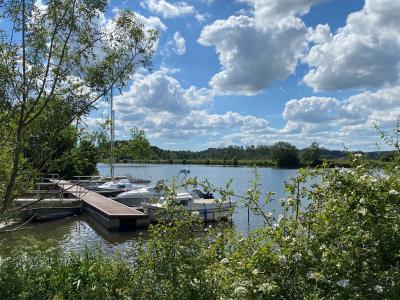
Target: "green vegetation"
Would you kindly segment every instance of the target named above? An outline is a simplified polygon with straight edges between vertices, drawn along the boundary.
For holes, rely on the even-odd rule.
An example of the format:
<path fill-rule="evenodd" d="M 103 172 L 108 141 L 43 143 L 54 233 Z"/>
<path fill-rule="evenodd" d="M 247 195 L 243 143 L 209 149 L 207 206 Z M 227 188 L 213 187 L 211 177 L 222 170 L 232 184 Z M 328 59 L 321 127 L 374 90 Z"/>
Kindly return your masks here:
<path fill-rule="evenodd" d="M 348 156 L 353 153 L 344 151 L 330 150 L 322 148 L 315 142 L 303 149 L 298 149 L 292 144 L 285 142 L 278 142 L 270 146 L 265 145 L 257 146 L 252 145 L 244 147 L 242 146 L 230 146 L 223 148 L 210 148 L 206 150 L 196 152 L 192 151 L 180 151 L 164 150 L 155 146 L 151 146 L 143 130 L 136 129 L 131 129 L 131 140 L 121 140 L 115 142 L 115 156 L 116 162 L 125 163 L 175 164 L 223 165 L 232 166 L 237 166 L 241 165 L 250 166 L 262 166 L 266 167 L 271 166 L 283 168 L 314 167 L 322 165 L 324 162 L 331 167 L 348 167 L 352 164 Z M 385 151 L 381 152 L 372 152 L 368 153 L 356 152 L 365 155 L 369 162 L 376 165 L 382 164 L 382 162 L 392 162 L 395 154 L 391 151 Z M 110 140 L 108 136 L 109 128 L 102 132 L 104 139 L 99 143 L 100 161 L 102 162 L 109 163 L 110 155 Z"/>
<path fill-rule="evenodd" d="M 192 215 L 182 214 L 168 224 L 161 223 L 151 227 L 148 238 L 144 239 L 123 259 L 119 256 L 107 258 L 95 252 L 87 251 L 80 255 L 74 254 L 63 255 L 55 250 L 35 250 L 31 247 L 13 252 L 10 257 L 3 256 L 0 262 L 0 294 L 10 298 L 47 298 L 90 299 L 100 297 L 104 299 L 344 299 L 399 299 L 400 292 L 400 168 L 389 164 L 381 168 L 369 165 L 359 153 L 351 158 L 352 168 L 347 170 L 325 167 L 301 171 L 299 176 L 287 184 L 286 189 L 290 196 L 281 200 L 283 214 L 275 218 L 268 207 L 273 199 L 273 192 L 262 196 L 258 190 L 257 177 L 243 199 L 243 203 L 263 218 L 265 226 L 244 237 L 228 226 L 212 228 L 205 227 Z M 234 195 L 228 186 L 222 191 L 205 182 L 198 182 L 194 177 L 186 181 L 185 185 L 201 186 L 215 193 L 219 191 L 225 197 Z M 320 182 L 307 189 L 306 181 L 318 175 Z M 400 155 L 396 154 L 396 162 L 400 162 Z"/>
<path fill-rule="evenodd" d="M 0 30 L 0 150 L 0 164 L 5 167 L 0 168 L 0 211 L 3 212 L 10 208 L 15 198 L 21 191 L 30 187 L 37 177 L 51 169 L 66 171 L 70 166 L 60 162 L 56 167 L 48 164 L 59 159 L 65 154 L 58 153 L 61 148 L 71 146 L 62 144 L 64 138 L 72 143 L 75 138 L 69 127 L 73 122 L 77 122 L 94 108 L 93 104 L 98 100 L 108 96 L 113 87 L 121 87 L 139 67 L 149 67 L 157 38 L 157 32 L 146 29 L 135 13 L 122 9 L 113 20 L 111 27 L 103 26 L 101 21 L 107 9 L 108 1 L 65 0 L 49 1 L 39 7 L 37 1 L 27 0 L 0 1 L 0 18 L 10 30 Z M 80 152 L 94 152 L 87 140 L 81 139 L 78 143 L 79 150 L 70 154 L 78 159 L 82 159 Z M 93 166 L 87 167 L 73 165 L 70 169 L 79 172 L 92 172 Z"/>
<path fill-rule="evenodd" d="M 97 163 L 100 157 L 100 151 L 96 144 L 95 135 L 86 133 L 82 131 L 78 131 L 75 126 L 70 125 L 64 132 L 57 136 L 56 149 L 51 158 L 47 162 L 47 167 L 42 169 L 44 174 L 50 174 L 54 173 L 66 179 L 71 179 L 75 176 L 84 175 L 95 175 L 97 172 Z"/>

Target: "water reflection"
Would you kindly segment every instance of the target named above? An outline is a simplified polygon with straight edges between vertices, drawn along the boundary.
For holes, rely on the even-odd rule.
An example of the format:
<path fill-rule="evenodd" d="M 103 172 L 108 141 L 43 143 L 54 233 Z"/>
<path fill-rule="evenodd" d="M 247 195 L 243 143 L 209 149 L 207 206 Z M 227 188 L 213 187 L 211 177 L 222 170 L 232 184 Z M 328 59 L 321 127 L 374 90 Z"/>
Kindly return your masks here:
<path fill-rule="evenodd" d="M 88 216 L 82 214 L 73 217 L 42 223 L 32 223 L 25 230 L 2 234 L 0 242 L 0 251 L 3 253 L 12 251 L 15 245 L 22 245 L 27 238 L 39 241 L 51 243 L 55 241 L 65 252 L 72 251 L 81 251 L 86 247 L 93 249 L 100 249 L 106 253 L 129 250 L 137 244 L 138 238 L 147 236 L 147 231 L 142 229 L 128 232 L 110 232 L 95 222 Z M 191 177 L 196 177 L 200 180 L 207 179 L 216 186 L 223 187 L 229 179 L 233 179 L 232 189 L 239 195 L 243 195 L 251 185 L 249 182 L 254 179 L 254 169 L 246 167 L 233 167 L 186 165 L 126 165 L 117 165 L 115 175 L 130 175 L 137 177 L 150 179 L 154 182 L 160 179 L 166 179 L 171 181 L 173 176 L 176 176 L 181 169 L 189 169 Z M 279 199 L 286 196 L 284 192 L 284 183 L 297 175 L 297 170 L 291 170 L 267 168 L 257 168 L 260 180 L 262 194 L 271 191 L 277 192 L 269 208 L 277 216 L 281 211 Z M 250 230 L 265 225 L 262 218 L 253 214 L 248 215 L 248 209 L 237 199 L 238 204 L 233 217 L 233 226 L 240 232 L 247 234 Z M 100 175 L 109 175 L 109 166 L 99 163 L 98 168 Z M 227 222 L 226 226 L 231 225 Z"/>

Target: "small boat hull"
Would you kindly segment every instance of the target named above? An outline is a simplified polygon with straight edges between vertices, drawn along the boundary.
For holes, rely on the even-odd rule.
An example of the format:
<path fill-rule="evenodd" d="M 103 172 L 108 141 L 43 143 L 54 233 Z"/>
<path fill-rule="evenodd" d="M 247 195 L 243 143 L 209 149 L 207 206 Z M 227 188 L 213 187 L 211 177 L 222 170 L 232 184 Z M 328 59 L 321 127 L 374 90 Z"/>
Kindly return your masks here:
<path fill-rule="evenodd" d="M 219 207 L 215 207 L 207 208 L 206 207 L 200 208 L 196 208 L 186 209 L 189 213 L 197 215 L 199 218 L 205 222 L 210 222 L 214 221 L 227 220 L 231 218 L 235 207 L 234 203 L 230 202 L 229 204 L 225 203 Z M 159 221 L 165 217 L 164 213 L 171 212 L 171 210 L 167 210 L 165 207 L 161 207 L 153 204 L 142 203 L 143 207 L 144 213 L 147 214 L 150 222 L 155 222 Z M 176 208 L 176 214 L 179 214 L 180 210 Z M 172 209 L 172 213 L 175 211 Z"/>

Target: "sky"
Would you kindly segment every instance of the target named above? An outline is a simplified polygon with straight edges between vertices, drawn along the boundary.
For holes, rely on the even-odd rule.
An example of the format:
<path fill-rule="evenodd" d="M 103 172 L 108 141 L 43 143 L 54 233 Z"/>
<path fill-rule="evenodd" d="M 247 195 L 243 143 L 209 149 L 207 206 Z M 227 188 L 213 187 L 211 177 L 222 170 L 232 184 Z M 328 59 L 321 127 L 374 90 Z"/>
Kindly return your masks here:
<path fill-rule="evenodd" d="M 115 92 L 114 103 L 115 108 L 116 140 L 129 138 L 129 128 L 136 127 L 143 129 L 152 144 L 164 149 L 181 150 L 199 150 L 230 145 L 268 145 L 280 141 L 287 141 L 302 149 L 315 141 L 328 149 L 372 151 L 387 149 L 374 126 L 390 133 L 395 128 L 400 109 L 400 0 L 196 0 L 190 1 L 158 0 L 112 0 L 105 18 L 111 18 L 122 9 L 131 9 L 147 27 L 157 29 L 160 35 L 151 71 L 139 70 L 123 90 Z M 86 121 L 89 127 L 109 115 L 108 103 L 98 103 L 98 110 L 90 115 Z"/>

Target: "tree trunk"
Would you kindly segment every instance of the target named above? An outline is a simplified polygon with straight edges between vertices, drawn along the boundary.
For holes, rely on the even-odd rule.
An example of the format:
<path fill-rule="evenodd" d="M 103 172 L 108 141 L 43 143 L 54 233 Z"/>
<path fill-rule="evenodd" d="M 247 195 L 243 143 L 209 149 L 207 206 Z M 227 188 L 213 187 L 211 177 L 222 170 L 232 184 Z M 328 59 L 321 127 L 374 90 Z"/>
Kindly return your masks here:
<path fill-rule="evenodd" d="M 12 171 L 9 179 L 8 182 L 5 195 L 3 204 L 1 208 L 1 212 L 4 213 L 10 206 L 13 200 L 13 192 L 15 187 L 16 181 L 18 175 L 20 159 L 22 138 L 22 127 L 20 123 L 17 129 L 16 140 L 16 145 L 14 154 Z"/>

